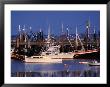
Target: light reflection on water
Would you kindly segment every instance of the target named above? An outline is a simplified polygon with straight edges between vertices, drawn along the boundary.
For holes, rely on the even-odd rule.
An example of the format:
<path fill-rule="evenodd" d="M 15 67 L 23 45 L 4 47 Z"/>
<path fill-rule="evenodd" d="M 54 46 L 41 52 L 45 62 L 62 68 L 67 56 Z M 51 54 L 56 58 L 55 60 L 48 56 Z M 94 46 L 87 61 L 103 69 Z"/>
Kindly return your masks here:
<path fill-rule="evenodd" d="M 40 77 L 38 76 L 43 77 L 66 77 L 64 76 L 69 77 L 99 77 L 100 75 L 100 66 L 90 66 L 87 64 L 79 64 L 79 62 L 89 62 L 94 60 L 91 59 L 75 59 L 71 60 L 66 60 L 61 63 L 49 63 L 51 64 L 43 63 L 24 63 L 20 61 L 14 60 L 11 61 L 11 73 L 12 71 L 11 75 L 14 76 L 24 76 L 22 77 L 26 76 L 29 77 L 27 76 L 32 77 Z"/>

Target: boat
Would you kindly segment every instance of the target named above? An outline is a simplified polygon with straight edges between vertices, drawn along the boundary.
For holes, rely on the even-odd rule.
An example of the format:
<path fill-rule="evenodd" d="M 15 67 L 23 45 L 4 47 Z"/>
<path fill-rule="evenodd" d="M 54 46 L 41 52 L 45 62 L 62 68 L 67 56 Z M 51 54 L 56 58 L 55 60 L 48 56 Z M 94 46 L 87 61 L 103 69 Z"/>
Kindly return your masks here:
<path fill-rule="evenodd" d="M 30 63 L 28 62 L 32 62 L 35 63 L 33 62 L 37 63 L 35 62 L 40 63 L 62 63 L 62 60 L 65 59 L 73 59 L 74 54 L 72 52 L 68 53 L 60 53 L 60 45 L 55 45 L 55 43 L 53 42 L 51 42 L 51 38 L 50 35 L 51 37 L 50 32 L 50 27 L 49 25 L 48 33 L 48 37 L 46 43 L 47 41 L 46 46 L 46 50 L 45 51 L 41 51 L 40 55 L 38 56 L 32 55 L 34 56 L 29 57 L 25 57 L 24 61 Z"/>
<path fill-rule="evenodd" d="M 24 62 L 27 63 L 62 63 L 62 59 L 54 59 L 44 56 L 32 56 L 30 57 L 25 57 L 25 58 Z"/>
<path fill-rule="evenodd" d="M 41 55 L 37 56 L 33 55 L 35 56 L 27 57 L 26 56 L 24 61 L 28 63 L 30 62 L 33 63 L 31 62 L 35 63 L 33 62 L 38 63 L 62 63 L 62 60 L 67 59 L 73 59 L 74 54 L 72 53 L 60 53 L 59 50 L 59 45 L 57 46 L 50 46 L 47 51 L 41 53 Z"/>
<path fill-rule="evenodd" d="M 11 48 L 11 55 L 14 51 L 14 48 Z"/>
<path fill-rule="evenodd" d="M 12 59 L 16 58 L 16 56 L 14 52 L 14 48 L 11 48 L 11 57 Z"/>
<path fill-rule="evenodd" d="M 56 59 L 73 59 L 74 54 L 72 52 L 64 53 L 62 52 L 61 54 L 60 52 L 59 48 L 60 50 L 60 45 L 56 45 L 58 46 L 50 46 L 47 50 L 47 51 L 41 53 L 42 56 L 45 56 L 49 58 Z"/>
<path fill-rule="evenodd" d="M 100 66 L 100 62 L 99 64 L 97 61 L 93 61 L 89 63 L 88 64 L 88 65 L 93 66 Z"/>
<path fill-rule="evenodd" d="M 45 63 L 49 62 L 47 63 L 51 62 L 49 63 L 53 62 L 51 63 L 56 62 L 63 62 L 61 61 L 67 59 L 80 58 L 84 58 L 82 57 L 86 58 L 89 57 L 89 59 L 92 54 L 93 54 L 93 57 L 94 55 L 95 57 L 94 53 L 99 56 L 101 55 L 97 54 L 97 52 L 100 53 L 99 51 L 95 50 L 87 50 L 86 52 L 84 45 L 79 36 L 77 32 L 77 26 L 76 29 L 76 46 L 75 44 L 76 48 L 74 52 L 63 53 L 65 52 L 62 52 L 61 54 L 60 49 L 60 45 L 58 45 L 58 44 L 54 42 L 55 41 L 51 39 L 50 30 L 50 26 L 49 24 L 48 33 L 48 37 L 44 40 L 46 41 L 45 45 L 46 49 L 41 51 L 40 55 L 38 56 L 39 55 L 34 55 L 30 57 L 26 56 L 24 56 L 26 57 L 22 59 L 26 62 L 47 62 Z M 68 36 L 69 36 L 69 33 L 68 34 L 67 38 L 72 48 L 74 47 L 71 42 Z M 78 45 L 80 42 L 82 49 L 78 49 Z M 25 43 L 26 41 L 26 34 L 25 36 Z M 28 48 L 30 44 L 28 42 Z M 67 27 L 68 33 L 69 31 L 69 30 Z M 88 43 L 87 41 L 87 45 L 88 47 Z M 26 50 L 26 46 L 25 44 L 25 48 Z M 79 39 L 79 43 L 78 41 Z M 98 57 L 96 56 L 98 58 L 100 57 Z M 24 29 L 25 31 L 25 28 Z"/>
<path fill-rule="evenodd" d="M 100 57 L 100 51 L 96 49 L 92 50 L 90 50 L 77 52 L 74 53 L 74 58 L 77 59 L 99 59 Z"/>
<path fill-rule="evenodd" d="M 87 25 L 86 28 L 87 28 L 87 31 L 88 32 L 86 38 L 87 38 L 86 45 L 87 45 L 87 48 L 86 49 L 84 48 L 84 44 L 82 42 L 77 32 L 77 27 L 76 27 L 76 50 L 74 51 L 74 60 L 76 58 L 76 59 L 87 59 L 88 57 L 90 59 L 92 58 L 92 59 L 99 59 L 100 58 L 100 49 L 99 48 L 93 48 L 92 45 L 91 45 L 92 48 L 91 49 L 88 48 L 88 45 L 89 45 L 89 39 L 90 39 L 90 36 L 89 36 L 89 28 L 91 27 Z M 78 39 L 79 39 L 82 48 L 81 50 L 77 50 L 77 47 L 78 47 Z M 96 33 L 94 29 L 94 36 Z M 90 23 L 90 22 L 89 22 Z M 90 25 L 90 24 L 89 25 Z"/>

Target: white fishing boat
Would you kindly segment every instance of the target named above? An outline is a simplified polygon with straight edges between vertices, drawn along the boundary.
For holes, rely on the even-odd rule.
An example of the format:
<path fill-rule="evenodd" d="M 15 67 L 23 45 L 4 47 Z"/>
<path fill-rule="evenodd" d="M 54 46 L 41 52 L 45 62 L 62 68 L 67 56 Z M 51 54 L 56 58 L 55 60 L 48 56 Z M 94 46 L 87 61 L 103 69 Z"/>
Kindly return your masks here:
<path fill-rule="evenodd" d="M 45 56 L 33 56 L 29 57 L 25 57 L 25 58 L 24 62 L 29 63 L 62 63 L 62 59 L 55 59 L 49 58 Z"/>
<path fill-rule="evenodd" d="M 33 62 L 38 63 L 62 63 L 62 60 L 65 59 L 73 59 L 74 54 L 72 53 L 60 53 L 59 48 L 59 46 L 52 46 L 48 48 L 50 49 L 46 50 L 48 51 L 42 52 L 40 56 L 34 56 L 36 55 L 29 57 L 25 57 L 25 62 L 32 62 L 35 63 Z"/>

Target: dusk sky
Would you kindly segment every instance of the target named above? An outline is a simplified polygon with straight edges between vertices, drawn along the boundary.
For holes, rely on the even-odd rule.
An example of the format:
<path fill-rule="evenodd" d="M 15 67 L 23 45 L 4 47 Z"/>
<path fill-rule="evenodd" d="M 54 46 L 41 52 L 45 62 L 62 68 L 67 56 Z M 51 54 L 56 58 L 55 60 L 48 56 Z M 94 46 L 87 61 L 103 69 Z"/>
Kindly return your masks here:
<path fill-rule="evenodd" d="M 96 31 L 98 32 L 100 29 L 100 11 L 12 11 L 11 14 L 11 31 L 12 35 L 14 35 L 18 33 L 18 28 L 20 24 L 22 29 L 24 24 L 26 26 L 26 30 L 29 30 L 30 25 L 32 27 L 32 31 L 35 32 L 37 32 L 41 30 L 39 29 L 43 30 L 44 34 L 48 35 L 47 34 L 49 25 L 50 23 L 51 34 L 59 35 L 61 34 L 62 26 L 61 24 L 63 23 L 64 27 L 64 31 L 66 32 L 66 29 L 68 25 L 69 32 L 70 34 L 74 34 L 75 33 L 76 25 L 78 29 L 78 33 L 85 33 L 86 29 L 86 22 L 89 18 L 90 19 L 91 27 L 90 32 L 93 33 L 93 27 L 95 26 Z"/>

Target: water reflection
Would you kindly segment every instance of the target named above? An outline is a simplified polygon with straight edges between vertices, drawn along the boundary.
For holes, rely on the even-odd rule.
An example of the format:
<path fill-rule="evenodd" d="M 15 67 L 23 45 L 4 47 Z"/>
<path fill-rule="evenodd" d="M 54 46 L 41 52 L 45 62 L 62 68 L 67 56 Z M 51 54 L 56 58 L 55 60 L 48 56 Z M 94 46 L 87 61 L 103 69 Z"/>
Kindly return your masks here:
<path fill-rule="evenodd" d="M 12 73 L 12 77 L 99 77 L 99 73 L 101 72 L 97 72 L 89 70 L 88 71 L 84 70 L 86 71 L 55 71 L 51 72 L 53 71 L 49 72 L 48 71 L 46 72 L 47 71 L 43 72 L 16 72 Z"/>
<path fill-rule="evenodd" d="M 16 60 L 12 60 L 11 69 L 11 76 L 14 77 L 99 77 L 100 75 L 100 66 L 90 66 L 87 64 L 81 64 L 78 62 L 85 62 L 89 61 L 87 62 L 93 61 L 89 59 L 87 60 L 81 59 L 83 60 L 75 59 L 73 60 L 69 60 L 63 61 L 63 63 L 48 64 L 42 63 L 44 64 L 32 63 L 24 63 Z"/>

